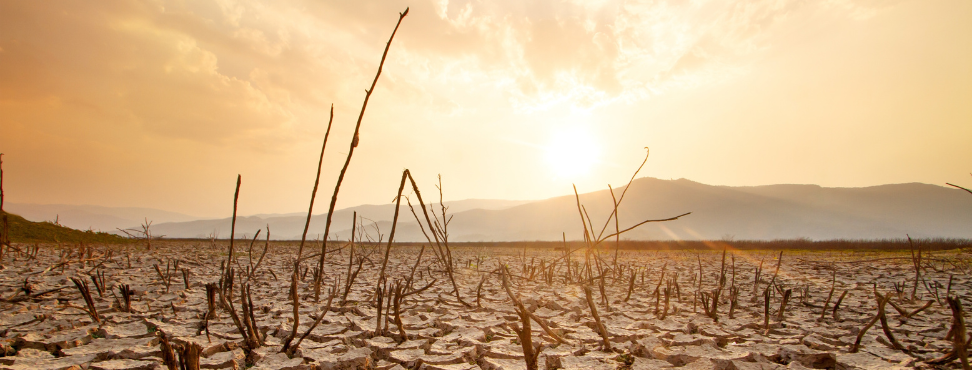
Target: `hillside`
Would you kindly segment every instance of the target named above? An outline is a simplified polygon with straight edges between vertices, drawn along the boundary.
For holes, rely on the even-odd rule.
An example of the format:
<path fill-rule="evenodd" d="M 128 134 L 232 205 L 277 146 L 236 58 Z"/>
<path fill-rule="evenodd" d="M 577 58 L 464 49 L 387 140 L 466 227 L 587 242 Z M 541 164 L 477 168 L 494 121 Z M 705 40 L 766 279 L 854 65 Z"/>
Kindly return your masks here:
<path fill-rule="evenodd" d="M 25 219 L 17 214 L 5 213 L 8 218 L 10 237 L 11 243 L 30 243 L 34 242 L 43 243 L 51 243 L 55 242 L 70 243 L 106 243 L 110 244 L 123 243 L 129 243 L 128 239 L 112 234 L 102 232 L 86 231 L 82 231 L 66 227 L 49 222 L 33 222 Z"/>
<path fill-rule="evenodd" d="M 155 223 L 192 221 L 199 218 L 184 214 L 149 208 L 125 207 L 111 207 L 87 205 L 44 204 L 12 203 L 8 202 L 5 206 L 5 210 L 22 216 L 26 219 L 40 222 L 57 220 L 58 224 L 71 228 L 82 230 L 90 229 L 111 232 L 115 232 L 117 228 L 137 228 L 147 219 Z"/>
<path fill-rule="evenodd" d="M 918 237 L 972 238 L 972 198 L 958 190 L 927 184 L 896 184 L 857 188 L 829 188 L 812 185 L 778 185 L 751 187 L 713 186 L 682 179 L 669 181 L 642 177 L 634 182 L 619 210 L 621 229 L 646 219 L 666 218 L 688 212 L 693 214 L 676 221 L 646 225 L 625 235 L 629 239 L 741 239 L 764 240 L 801 238 L 820 239 L 863 239 L 902 238 L 907 234 Z M 565 232 L 568 239 L 581 239 L 582 231 L 574 197 L 570 195 L 537 202 L 496 212 L 473 211 L 456 215 L 451 231 L 457 239 L 477 239 L 487 235 L 498 240 L 557 240 Z M 612 209 L 610 195 L 606 190 L 581 195 L 581 200 L 599 231 Z"/>

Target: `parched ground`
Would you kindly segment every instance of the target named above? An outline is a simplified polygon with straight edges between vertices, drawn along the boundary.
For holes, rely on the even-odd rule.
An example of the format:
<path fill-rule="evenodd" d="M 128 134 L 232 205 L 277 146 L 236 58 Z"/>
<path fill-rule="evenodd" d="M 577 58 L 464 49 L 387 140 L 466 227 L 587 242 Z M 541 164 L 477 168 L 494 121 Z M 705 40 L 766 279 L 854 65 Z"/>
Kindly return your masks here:
<path fill-rule="evenodd" d="M 452 248 L 456 285 L 465 305 L 459 303 L 444 266 L 428 247 L 419 258 L 419 247 L 393 247 L 386 272 L 388 286 L 414 276 L 408 293 L 434 282 L 430 288 L 405 296 L 400 309 L 405 339 L 391 316 L 377 333 L 376 289 L 385 247 L 365 246 L 355 250 L 363 262 L 346 300 L 341 299 L 348 279 L 349 248 L 337 245 L 327 254 L 319 298 L 315 301 L 314 274 L 318 257 L 304 258 L 298 283 L 300 320 L 298 335 L 303 334 L 325 308 L 330 288 L 337 286 L 331 307 L 292 356 L 280 351 L 295 322 L 289 292 L 296 246 L 275 243 L 251 278 L 244 273 L 260 259 L 257 250 L 250 261 L 248 241 L 237 244 L 233 308 L 240 312 L 240 283 L 249 280 L 255 317 L 263 346 L 244 352 L 244 341 L 228 310 L 217 304 L 217 317 L 207 321 L 206 283 L 217 283 L 228 252 L 225 243 L 154 243 L 151 251 L 140 245 L 89 248 L 44 246 L 5 252 L 0 273 L 0 331 L 3 347 L 1 369 L 164 369 L 160 340 L 162 334 L 177 346 L 194 342 L 203 348 L 200 368 L 333 369 L 371 368 L 476 369 L 517 369 L 526 367 L 516 330 L 520 321 L 502 282 L 499 265 L 509 268 L 512 293 L 564 342 L 559 342 L 533 320 L 532 343 L 540 344 L 539 369 L 683 368 L 687 369 L 916 368 L 962 368 L 958 361 L 934 365 L 926 363 L 951 351 L 953 341 L 945 339 L 952 325 L 952 311 L 946 303 L 946 291 L 970 306 L 969 252 L 958 251 L 924 252 L 916 298 L 911 300 L 916 271 L 910 253 L 785 252 L 777 275 L 778 252 L 731 252 L 726 256 L 724 288 L 718 290 L 723 257 L 720 245 L 717 251 L 621 252 L 616 263 L 613 250 L 596 254 L 574 251 L 569 276 L 563 250 Z M 849 351 L 859 333 L 878 313 L 874 290 L 891 298 L 885 309 L 889 332 L 902 347 L 896 350 L 879 320 L 862 336 L 858 352 Z M 95 322 L 71 277 L 87 281 L 101 323 Z M 609 346 L 605 346 L 582 286 L 591 286 L 591 299 L 605 328 Z M 701 263 L 701 291 L 717 301 L 715 318 L 704 313 L 698 276 Z M 130 312 L 124 312 L 119 288 L 125 283 L 134 290 Z M 106 290 L 100 294 L 90 275 L 103 272 Z M 770 285 L 769 326 L 765 326 L 765 293 Z M 781 319 L 779 313 L 786 291 L 791 292 Z M 165 275 L 169 264 L 169 286 L 153 265 Z M 304 256 L 313 255 L 319 245 L 305 249 Z M 834 304 L 845 290 L 845 295 L 834 315 Z M 187 288 L 181 268 L 189 271 Z M 671 293 L 665 310 L 665 288 Z M 762 263 L 759 280 L 754 276 Z"/>

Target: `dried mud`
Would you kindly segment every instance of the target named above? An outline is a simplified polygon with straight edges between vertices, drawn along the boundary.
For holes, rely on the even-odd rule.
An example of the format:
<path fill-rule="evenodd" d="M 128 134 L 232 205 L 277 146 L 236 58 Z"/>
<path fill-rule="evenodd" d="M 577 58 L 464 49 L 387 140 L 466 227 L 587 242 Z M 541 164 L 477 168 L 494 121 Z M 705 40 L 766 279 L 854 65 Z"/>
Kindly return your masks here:
<path fill-rule="evenodd" d="M 164 369 L 159 337 L 164 333 L 173 344 L 198 343 L 202 349 L 200 368 L 318 369 L 395 368 L 450 369 L 525 369 L 524 354 L 515 330 L 519 318 L 502 283 L 500 264 L 509 267 L 512 292 L 565 343 L 560 343 L 536 323 L 532 327 L 533 343 L 540 343 L 539 369 L 643 369 L 666 368 L 703 369 L 769 369 L 836 368 L 841 369 L 960 368 L 958 361 L 935 365 L 925 363 L 952 350 L 952 341 L 945 339 L 952 324 L 952 312 L 944 301 L 951 275 L 950 294 L 969 303 L 969 254 L 961 251 L 926 252 L 915 300 L 910 299 L 916 274 L 910 253 L 866 252 L 785 252 L 776 278 L 777 252 L 737 251 L 726 256 L 724 289 L 718 291 L 723 258 L 720 245 L 716 251 L 620 252 L 615 265 L 613 250 L 602 251 L 599 257 L 573 252 L 570 282 L 562 250 L 453 248 L 456 284 L 465 305 L 458 302 L 449 278 L 432 252 L 426 250 L 414 274 L 413 291 L 435 281 L 429 289 L 405 297 L 400 308 L 404 339 L 391 316 L 384 332 L 376 333 L 376 291 L 384 246 L 360 246 L 356 253 L 365 259 L 345 302 L 341 298 L 348 274 L 348 248 L 337 245 L 327 254 L 319 299 L 315 301 L 313 270 L 318 257 L 304 259 L 299 281 L 299 335 L 309 328 L 326 302 L 329 288 L 336 285 L 339 292 L 330 309 L 292 356 L 280 350 L 293 328 L 293 309 L 288 292 L 296 246 L 274 244 L 250 282 L 257 331 L 265 335 L 264 345 L 245 354 L 244 339 L 226 309 L 216 308 L 217 317 L 207 321 L 206 284 L 218 282 L 227 247 L 206 242 L 155 243 L 149 252 L 144 246 L 78 247 L 45 246 L 21 253 L 7 252 L 0 275 L 2 355 L 0 369 Z M 388 285 L 410 277 L 420 250 L 414 247 L 393 247 L 386 272 Z M 896 349 L 878 322 L 866 332 L 856 353 L 850 352 L 859 332 L 878 313 L 874 290 L 891 297 L 885 311 L 890 331 L 903 348 Z M 606 349 L 585 296 L 582 283 L 590 283 L 592 298 L 609 338 L 611 351 Z M 236 249 L 237 284 L 247 279 L 243 272 L 260 257 L 255 251 L 252 263 L 245 245 Z M 72 276 L 87 282 L 101 322 L 94 322 Z M 704 313 L 697 275 L 702 264 L 701 290 L 716 300 L 716 320 Z M 125 283 L 134 290 L 130 312 L 123 312 L 119 288 Z M 89 274 L 104 273 L 105 291 L 100 295 Z M 772 283 L 768 330 L 765 324 L 765 292 Z M 188 269 L 188 288 L 173 264 L 178 259 L 180 269 Z M 168 288 L 154 265 L 164 274 L 168 262 L 171 276 Z M 778 313 L 786 290 L 791 292 L 781 319 Z M 235 287 L 234 306 L 240 311 L 240 287 Z M 846 294 L 834 316 L 833 305 L 845 290 Z M 930 300 L 930 306 L 909 318 L 905 315 L 925 305 Z M 736 292 L 736 303 L 730 318 L 731 293 Z M 671 293 L 665 310 L 665 288 Z M 762 263 L 759 281 L 754 275 Z M 30 296 L 23 290 L 27 278 Z"/>

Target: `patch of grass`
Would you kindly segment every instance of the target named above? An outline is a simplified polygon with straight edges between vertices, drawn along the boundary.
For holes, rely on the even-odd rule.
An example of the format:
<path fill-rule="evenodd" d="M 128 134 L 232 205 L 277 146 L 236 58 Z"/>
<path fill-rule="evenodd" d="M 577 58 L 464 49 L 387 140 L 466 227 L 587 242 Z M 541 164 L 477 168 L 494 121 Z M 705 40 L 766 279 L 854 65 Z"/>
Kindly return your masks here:
<path fill-rule="evenodd" d="M 620 362 L 622 367 L 629 368 L 632 366 L 635 360 L 634 356 L 628 353 L 623 353 L 615 358 L 615 361 Z"/>
<path fill-rule="evenodd" d="M 4 215 L 8 217 L 10 237 L 10 241 L 14 243 L 51 243 L 55 242 L 74 243 L 84 242 L 85 243 L 101 243 L 116 244 L 131 243 L 130 239 L 124 238 L 110 233 L 89 231 L 84 231 L 73 229 L 49 222 L 35 222 L 27 220 L 18 215 L 4 212 L 0 217 Z"/>

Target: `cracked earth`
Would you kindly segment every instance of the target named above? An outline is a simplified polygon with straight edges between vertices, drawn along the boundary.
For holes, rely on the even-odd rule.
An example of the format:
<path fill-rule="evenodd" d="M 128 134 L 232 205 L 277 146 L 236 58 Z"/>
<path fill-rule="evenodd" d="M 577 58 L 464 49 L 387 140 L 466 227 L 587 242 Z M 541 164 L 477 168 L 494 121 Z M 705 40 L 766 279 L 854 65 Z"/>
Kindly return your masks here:
<path fill-rule="evenodd" d="M 319 292 L 315 292 L 316 255 L 302 260 L 297 279 L 299 314 L 298 337 L 320 319 L 294 352 L 281 351 L 294 323 L 291 280 L 297 247 L 274 242 L 262 263 L 256 247 L 251 259 L 244 242 L 235 255 L 236 284 L 249 283 L 258 348 L 250 348 L 226 306 L 216 303 L 215 318 L 208 319 L 207 284 L 220 282 L 227 246 L 205 242 L 163 242 L 152 246 L 38 247 L 23 245 L 5 255 L 0 273 L 0 356 L 1 369 L 164 369 L 162 335 L 177 347 L 193 343 L 200 347 L 200 369 L 526 369 L 518 328 L 521 321 L 503 284 L 501 265 L 508 267 L 510 290 L 534 316 L 531 332 L 539 369 L 784 369 L 825 368 L 848 369 L 962 368 L 958 361 L 936 362 L 954 348 L 949 336 L 953 315 L 945 296 L 957 297 L 967 307 L 970 297 L 969 256 L 965 251 L 925 252 L 916 290 L 915 267 L 909 252 L 786 252 L 760 251 L 704 251 L 632 251 L 589 253 L 576 250 L 566 264 L 563 249 L 452 247 L 456 293 L 444 265 L 433 252 L 412 246 L 394 246 L 390 252 L 385 283 L 404 283 L 406 294 L 398 310 L 402 328 L 386 309 L 379 318 L 377 290 L 384 246 L 359 246 L 352 258 L 347 246 L 334 245 L 325 262 Z M 885 315 L 890 337 L 879 320 L 860 337 L 861 330 L 879 314 L 877 294 L 886 298 Z M 72 279 L 87 283 L 97 320 Z M 349 276 L 349 260 L 362 267 L 343 299 Z M 591 287 L 591 299 L 606 333 L 600 332 L 583 286 Z M 120 289 L 125 284 L 133 291 L 129 311 Z M 239 285 L 229 304 L 241 311 Z M 329 309 L 320 317 L 333 287 L 336 292 Z M 858 351 L 851 350 L 860 336 Z"/>

